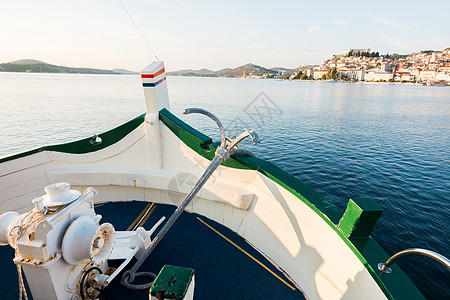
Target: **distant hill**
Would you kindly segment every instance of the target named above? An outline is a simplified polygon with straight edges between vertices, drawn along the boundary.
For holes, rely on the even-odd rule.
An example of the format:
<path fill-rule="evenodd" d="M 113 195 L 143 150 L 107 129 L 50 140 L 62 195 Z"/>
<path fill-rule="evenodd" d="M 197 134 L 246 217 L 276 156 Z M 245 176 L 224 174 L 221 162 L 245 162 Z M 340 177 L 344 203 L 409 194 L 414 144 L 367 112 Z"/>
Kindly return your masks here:
<path fill-rule="evenodd" d="M 272 70 L 277 70 L 281 69 L 284 70 L 280 72 L 284 73 L 291 74 L 297 74 L 299 72 L 299 68 L 298 67 L 293 69 L 277 68 L 272 68 Z M 318 65 L 302 65 L 301 68 L 302 71 L 304 71 L 308 69 L 314 68 L 320 66 Z"/>
<path fill-rule="evenodd" d="M 21 59 L 19 60 L 15 60 L 17 61 L 8 62 L 11 64 L 17 64 L 21 65 L 26 64 L 48 64 L 42 61 L 31 59 Z"/>
<path fill-rule="evenodd" d="M 223 69 L 222 69 L 216 72 L 217 73 L 221 73 L 231 70 L 231 68 L 225 68 Z"/>
<path fill-rule="evenodd" d="M 205 75 L 212 75 L 216 73 L 216 72 L 204 68 L 199 70 L 188 69 L 171 72 L 167 72 L 167 75 L 175 76 L 179 76 L 181 75 L 186 76 Z M 191 74 L 193 75 L 190 75 Z"/>
<path fill-rule="evenodd" d="M 201 70 L 186 69 L 177 71 L 169 72 L 168 71 L 167 75 L 178 76 L 187 76 L 210 77 L 232 77 L 255 76 L 262 76 L 266 74 L 273 76 L 279 73 L 295 74 L 298 73 L 298 68 L 292 69 L 277 67 L 270 69 L 250 63 L 231 69 L 232 68 L 228 68 L 222 69 L 218 71 L 214 71 L 207 69 L 199 69 Z"/>
<path fill-rule="evenodd" d="M 301 68 L 302 71 L 305 70 L 317 67 L 320 65 L 302 65 Z M 298 68 L 293 69 L 297 71 L 295 72 L 298 72 Z"/>
<path fill-rule="evenodd" d="M 125 75 L 137 75 L 141 73 L 137 72 L 131 71 L 124 69 L 115 68 L 115 69 L 110 70 L 113 71 L 113 72 Z"/>
<path fill-rule="evenodd" d="M 274 67 L 269 69 L 271 69 L 271 70 L 281 73 L 291 73 L 293 69 L 291 69 L 280 67 Z M 298 72 L 298 67 L 297 70 Z"/>
<path fill-rule="evenodd" d="M 265 74 L 276 74 L 279 72 L 269 69 L 267 69 L 263 67 L 250 63 L 241 66 L 233 69 L 220 72 L 216 74 L 220 76 L 235 77 L 239 77 L 252 75 L 257 76 L 261 76 Z"/>
<path fill-rule="evenodd" d="M 90 74 L 128 74 L 130 73 L 115 72 L 117 71 L 89 68 L 82 68 L 61 66 L 55 65 L 40 61 L 32 59 L 22 59 L 6 63 L 0 64 L 0 72 L 20 72 L 43 73 L 67 73 Z M 129 72 L 131 71 L 123 70 Z"/>

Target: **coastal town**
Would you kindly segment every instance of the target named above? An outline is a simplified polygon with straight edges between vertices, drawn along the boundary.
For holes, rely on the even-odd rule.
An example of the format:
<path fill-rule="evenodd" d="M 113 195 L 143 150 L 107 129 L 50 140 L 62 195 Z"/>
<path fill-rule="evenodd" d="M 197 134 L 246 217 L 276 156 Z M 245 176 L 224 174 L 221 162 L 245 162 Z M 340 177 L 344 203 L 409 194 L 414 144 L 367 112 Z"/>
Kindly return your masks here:
<path fill-rule="evenodd" d="M 279 67 L 267 68 L 250 63 L 234 68 L 228 68 L 217 71 L 205 69 L 195 70 L 191 69 L 168 72 L 169 76 L 221 77 L 232 78 L 274 79 L 285 80 L 317 80 L 377 83 L 392 83 L 422 85 L 434 85 L 445 86 L 450 85 L 450 47 L 442 51 L 426 50 L 409 54 L 381 54 L 373 51 L 369 48 L 362 49 L 349 49 L 333 56 L 318 65 L 300 65 L 296 68 L 292 69 Z"/>
<path fill-rule="evenodd" d="M 308 68 L 299 67 L 299 73 L 290 75 L 289 79 L 336 80 L 376 82 L 388 82 L 409 83 L 427 85 L 448 85 L 450 82 L 450 48 L 440 51 L 432 51 L 432 50 L 406 55 L 393 54 L 379 55 L 379 52 L 371 52 L 370 48 L 364 49 L 349 49 L 325 61 L 319 66 Z"/>

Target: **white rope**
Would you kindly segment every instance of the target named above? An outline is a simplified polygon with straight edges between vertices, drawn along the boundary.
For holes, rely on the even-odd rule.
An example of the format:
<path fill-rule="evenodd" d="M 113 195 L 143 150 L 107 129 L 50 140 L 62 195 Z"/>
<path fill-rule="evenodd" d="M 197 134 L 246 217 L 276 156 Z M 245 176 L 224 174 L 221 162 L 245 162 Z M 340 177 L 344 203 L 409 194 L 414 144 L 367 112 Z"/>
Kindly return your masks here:
<path fill-rule="evenodd" d="M 9 232 L 9 236 L 11 236 L 13 230 L 17 230 L 17 234 L 15 238 L 15 256 L 19 258 L 20 254 L 18 248 L 18 240 L 29 227 L 36 223 L 40 222 L 43 218 L 47 212 L 47 209 L 40 212 L 36 212 L 33 208 L 26 216 L 20 220 L 19 225 L 14 226 Z M 23 299 L 28 300 L 27 292 L 25 286 L 22 273 L 22 267 L 20 264 L 16 264 L 17 268 L 19 285 L 19 300 Z"/>
<path fill-rule="evenodd" d="M 125 7 L 121 0 L 118 0 L 121 5 L 132 22 L 140 34 L 142 38 L 143 38 L 147 45 L 150 49 L 157 60 L 159 61 L 159 59 L 156 54 L 152 47 L 151 47 L 149 43 L 145 37 L 142 33 L 137 25 L 134 21 L 133 19 Z"/>
<path fill-rule="evenodd" d="M 17 264 L 17 268 L 19 284 L 19 300 L 26 299 L 24 300 L 28 300 L 28 298 L 22 275 L 22 269 L 21 265 Z"/>
<path fill-rule="evenodd" d="M 22 279 L 21 272 L 21 267 L 20 265 L 16 265 L 18 274 L 19 288 L 19 300 L 22 300 L 23 296 L 22 298 L 22 290 L 23 292 L 22 288 L 21 279 Z"/>

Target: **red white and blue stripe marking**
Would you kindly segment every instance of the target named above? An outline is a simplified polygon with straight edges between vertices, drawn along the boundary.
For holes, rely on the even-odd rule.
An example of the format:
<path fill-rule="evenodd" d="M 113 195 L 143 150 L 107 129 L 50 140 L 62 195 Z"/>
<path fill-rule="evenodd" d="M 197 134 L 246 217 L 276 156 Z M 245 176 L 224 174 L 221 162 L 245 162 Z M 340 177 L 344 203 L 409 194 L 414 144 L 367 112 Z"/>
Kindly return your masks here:
<path fill-rule="evenodd" d="M 163 66 L 163 68 L 156 72 L 152 74 L 141 74 L 141 76 L 143 83 L 143 87 L 155 87 L 159 84 L 166 80 L 165 72 L 165 68 Z M 162 76 L 159 75 L 163 75 L 162 78 L 157 78 Z"/>

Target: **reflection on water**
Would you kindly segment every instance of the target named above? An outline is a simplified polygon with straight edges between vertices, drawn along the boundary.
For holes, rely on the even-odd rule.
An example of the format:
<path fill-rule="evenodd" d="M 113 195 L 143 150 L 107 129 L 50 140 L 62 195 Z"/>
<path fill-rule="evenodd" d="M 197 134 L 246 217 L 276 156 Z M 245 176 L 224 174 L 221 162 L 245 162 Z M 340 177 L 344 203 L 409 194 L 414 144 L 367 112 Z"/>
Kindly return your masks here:
<path fill-rule="evenodd" d="M 199 115 L 183 116 L 182 111 L 188 107 L 202 107 L 214 113 L 227 125 L 238 117 L 247 127 L 258 127 L 244 110 L 262 91 L 281 109 L 281 113 L 268 117 L 264 115 L 263 128 L 257 128 L 263 143 L 256 147 L 247 141 L 244 147 L 251 150 L 260 157 L 270 160 L 311 186 L 343 210 L 351 197 L 370 197 L 386 210 L 375 228 L 373 236 L 389 254 L 411 247 L 429 248 L 450 257 L 448 216 L 450 212 L 449 198 L 450 192 L 450 89 L 442 87 L 355 84 L 345 83 L 294 82 L 270 80 L 168 77 L 168 81 L 172 112 L 217 140 L 219 136 L 216 127 L 209 119 Z M 0 73 L 0 156 L 6 155 L 47 144 L 53 144 L 86 137 L 108 130 L 142 113 L 145 109 L 139 76 L 44 74 L 23 74 Z M 445 287 L 450 286 L 448 271 L 428 259 L 412 257 L 399 262 L 402 267 L 428 298 L 441 299 L 448 297 Z"/>

